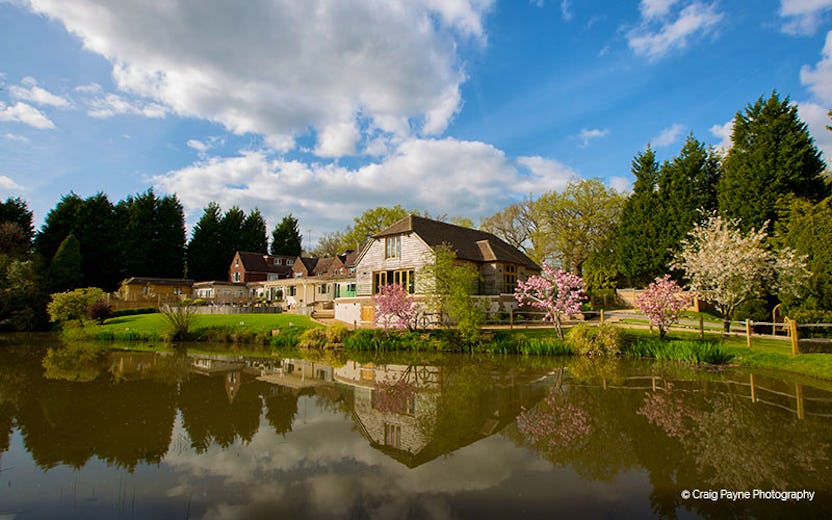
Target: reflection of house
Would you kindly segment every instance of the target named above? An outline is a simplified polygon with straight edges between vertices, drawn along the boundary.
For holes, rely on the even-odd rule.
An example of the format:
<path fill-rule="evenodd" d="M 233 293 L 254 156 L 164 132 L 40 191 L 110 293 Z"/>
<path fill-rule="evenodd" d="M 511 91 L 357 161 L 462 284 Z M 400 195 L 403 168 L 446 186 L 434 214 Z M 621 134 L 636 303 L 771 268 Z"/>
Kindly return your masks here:
<path fill-rule="evenodd" d="M 355 296 L 355 261 L 358 255 L 354 251 L 337 256 L 317 258 L 299 257 L 293 262 L 291 276 L 284 279 L 271 280 L 263 283 L 264 296 L 268 300 L 285 301 L 289 307 L 298 310 L 317 308 L 332 308 L 333 300 L 340 297 Z"/>
<path fill-rule="evenodd" d="M 328 365 L 300 359 L 283 359 L 278 363 L 263 371 L 257 380 L 293 389 L 301 389 L 333 383 L 333 368 Z"/>
<path fill-rule="evenodd" d="M 205 281 L 193 283 L 193 294 L 195 298 L 204 299 L 207 303 L 224 304 L 233 304 L 246 303 L 251 300 L 250 290 L 245 284 L 222 281 Z"/>
<path fill-rule="evenodd" d="M 348 322 L 373 321 L 366 311 L 372 307 L 370 297 L 378 292 L 380 285 L 401 284 L 411 294 L 422 295 L 430 292 L 432 284 L 420 278 L 420 270 L 433 259 L 433 252 L 436 247 L 445 244 L 455 251 L 458 263 L 472 265 L 479 272 L 481 279 L 477 292 L 490 306 L 493 311 L 517 307 L 513 295 L 517 281 L 540 272 L 541 268 L 516 248 L 490 233 L 411 215 L 375 235 L 358 257 L 356 267 L 356 298 L 351 299 L 343 298 L 336 302 L 336 319 Z"/>
<path fill-rule="evenodd" d="M 187 279 L 141 277 L 132 277 L 122 281 L 118 293 L 119 299 L 129 302 L 136 302 L 161 303 L 177 301 L 183 297 L 191 295 L 192 291 L 193 280 Z"/>
<path fill-rule="evenodd" d="M 287 277 L 291 275 L 294 258 L 286 256 L 275 256 L 259 253 L 237 251 L 232 259 L 229 271 L 229 281 L 235 283 L 263 282 Z"/>

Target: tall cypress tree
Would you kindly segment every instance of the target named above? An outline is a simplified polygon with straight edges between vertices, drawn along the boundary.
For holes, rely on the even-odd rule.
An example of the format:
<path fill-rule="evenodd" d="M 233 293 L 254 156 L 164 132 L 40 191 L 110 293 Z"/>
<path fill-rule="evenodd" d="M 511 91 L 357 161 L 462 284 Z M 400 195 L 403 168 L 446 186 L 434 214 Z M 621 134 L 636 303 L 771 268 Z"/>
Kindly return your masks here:
<path fill-rule="evenodd" d="M 201 217 L 192 230 L 192 235 L 187 247 L 188 277 L 198 281 L 211 280 L 226 280 L 229 262 L 224 262 L 219 254 L 222 240 L 221 229 L 222 215 L 220 206 L 215 202 L 210 202 L 203 212 Z"/>
<path fill-rule="evenodd" d="M 772 224 L 776 216 L 776 204 L 781 197 L 791 194 L 817 203 L 830 194 L 830 188 L 824 177 L 825 165 L 805 122 L 799 119 L 796 105 L 791 104 L 788 97 L 781 100 L 776 90 L 767 100 L 762 97 L 735 116 L 732 138 L 733 144 L 725 160 L 725 172 L 718 186 L 719 211 L 725 216 L 740 219 L 741 229 L 760 228 L 767 220 Z"/>
<path fill-rule="evenodd" d="M 83 281 L 82 266 L 82 258 L 80 244 L 73 234 L 69 234 L 61 244 L 51 261 L 49 268 L 50 288 L 50 292 L 60 292 L 74 289 L 79 287 Z"/>
<path fill-rule="evenodd" d="M 242 224 L 240 232 L 241 236 L 241 242 L 240 246 L 241 250 L 246 251 L 267 254 L 268 250 L 267 227 L 266 223 L 259 209 L 254 209 L 247 215 Z"/>
<path fill-rule="evenodd" d="M 648 146 L 646 150 L 637 154 L 631 164 L 631 171 L 635 178 L 632 194 L 625 201 L 619 226 L 617 245 L 617 255 L 622 275 L 628 285 L 644 285 L 664 272 L 666 265 L 666 253 L 662 250 L 660 205 L 657 187 L 659 168 L 654 151 Z"/>
<path fill-rule="evenodd" d="M 300 233 L 297 219 L 290 214 L 283 218 L 279 224 L 273 230 L 272 234 L 271 255 L 300 256 L 302 249 L 302 239 Z"/>

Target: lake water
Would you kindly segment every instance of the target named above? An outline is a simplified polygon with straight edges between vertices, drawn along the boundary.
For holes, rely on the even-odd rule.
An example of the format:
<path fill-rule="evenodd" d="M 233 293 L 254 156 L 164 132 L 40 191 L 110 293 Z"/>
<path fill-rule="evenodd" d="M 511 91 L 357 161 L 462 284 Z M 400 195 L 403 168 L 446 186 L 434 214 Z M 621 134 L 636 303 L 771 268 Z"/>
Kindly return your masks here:
<path fill-rule="evenodd" d="M 303 358 L 299 354 L 246 359 L 227 354 L 204 355 L 113 352 L 102 358 L 83 360 L 81 351 L 67 353 L 63 347 L 0 343 L 0 519 L 61 518 L 169 518 L 220 519 L 279 518 L 621 518 L 826 517 L 832 516 L 832 394 L 809 382 L 740 369 L 702 370 L 678 364 L 608 362 L 569 358 L 493 358 L 413 353 L 380 357 L 325 354 Z M 733 501 L 728 491 L 751 493 Z"/>

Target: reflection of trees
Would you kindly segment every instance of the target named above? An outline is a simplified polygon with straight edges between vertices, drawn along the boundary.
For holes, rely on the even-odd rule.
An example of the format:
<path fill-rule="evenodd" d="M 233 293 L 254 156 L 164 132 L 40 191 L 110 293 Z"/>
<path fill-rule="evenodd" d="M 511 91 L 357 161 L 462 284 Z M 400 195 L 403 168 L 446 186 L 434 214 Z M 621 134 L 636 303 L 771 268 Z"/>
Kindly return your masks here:
<path fill-rule="evenodd" d="M 100 375 L 104 368 L 104 361 L 105 351 L 97 345 L 88 343 L 72 343 L 53 348 L 49 348 L 44 357 L 42 363 L 45 370 L 45 377 L 49 379 L 84 382 L 92 381 Z"/>
<path fill-rule="evenodd" d="M 271 426 L 275 429 L 275 432 L 282 435 L 291 432 L 293 423 L 298 411 L 297 396 L 293 390 L 283 387 L 274 384 L 269 390 L 265 399 L 266 413 L 266 418 Z"/>
<path fill-rule="evenodd" d="M 193 447 L 200 453 L 205 451 L 213 441 L 224 448 L 230 446 L 238 437 L 245 441 L 250 441 L 258 429 L 262 403 L 260 395 L 266 392 L 268 385 L 253 380 L 250 376 L 240 373 L 235 377 L 242 377 L 243 381 L 236 396 L 230 399 L 226 387 L 227 373 L 211 376 L 196 376 L 181 385 L 180 396 L 180 404 L 185 428 L 190 436 Z"/>
<path fill-rule="evenodd" d="M 520 431 L 531 444 L 551 449 L 556 449 L 576 444 L 591 433 L 588 414 L 582 409 L 569 402 L 562 391 L 552 391 L 544 400 L 531 410 L 524 410 L 517 419 L 517 425 Z"/>

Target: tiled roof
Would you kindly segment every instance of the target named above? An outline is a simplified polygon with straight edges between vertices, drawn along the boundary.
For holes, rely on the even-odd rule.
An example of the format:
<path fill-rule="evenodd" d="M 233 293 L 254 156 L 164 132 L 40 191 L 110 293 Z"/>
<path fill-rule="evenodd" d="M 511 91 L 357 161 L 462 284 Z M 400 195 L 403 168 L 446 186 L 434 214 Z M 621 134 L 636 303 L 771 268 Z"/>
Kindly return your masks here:
<path fill-rule="evenodd" d="M 539 266 L 519 250 L 491 233 L 437 221 L 414 215 L 410 215 L 392 225 L 374 236 L 376 238 L 409 233 L 415 233 L 428 245 L 432 248 L 444 243 L 450 245 L 456 252 L 457 258 L 478 262 L 495 262 L 512 263 L 539 270 Z"/>
<path fill-rule="evenodd" d="M 131 277 L 122 281 L 122 284 L 131 285 L 137 285 L 139 284 L 144 285 L 148 284 L 157 285 L 172 285 L 176 286 L 178 285 L 193 286 L 194 280 L 190 279 L 168 278 L 138 277 Z"/>
<path fill-rule="evenodd" d="M 274 257 L 260 253 L 248 252 L 237 252 L 244 268 L 246 272 L 267 273 L 275 273 L 287 276 L 291 273 L 291 267 L 274 263 Z"/>

